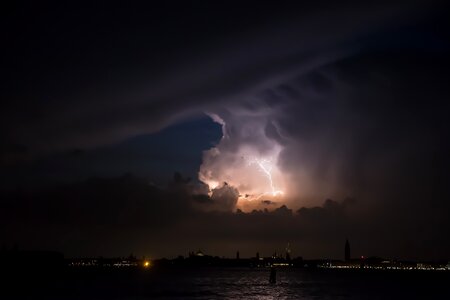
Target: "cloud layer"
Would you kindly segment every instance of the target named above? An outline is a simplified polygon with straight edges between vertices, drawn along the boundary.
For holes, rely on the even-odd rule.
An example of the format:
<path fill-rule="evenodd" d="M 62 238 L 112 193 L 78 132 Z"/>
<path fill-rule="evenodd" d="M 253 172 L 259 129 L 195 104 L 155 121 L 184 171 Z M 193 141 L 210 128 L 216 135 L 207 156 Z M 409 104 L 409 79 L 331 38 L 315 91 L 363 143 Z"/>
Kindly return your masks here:
<path fill-rule="evenodd" d="M 450 246 L 445 235 L 440 231 L 435 230 L 436 226 L 446 226 L 445 219 L 437 218 L 424 220 L 416 219 L 414 226 L 406 222 L 408 213 L 389 215 L 384 212 L 375 212 L 368 217 L 357 213 L 359 201 L 351 199 L 344 199 L 340 201 L 326 200 L 319 206 L 294 210 L 284 206 L 277 206 L 272 210 L 255 210 L 246 214 L 239 210 L 234 213 L 225 210 L 232 204 L 224 199 L 234 191 L 229 187 L 222 187 L 216 196 L 210 197 L 193 193 L 192 183 L 176 175 L 169 189 L 159 189 L 136 177 L 127 175 L 119 178 L 103 179 L 92 179 L 82 182 L 39 191 L 4 194 L 0 212 L 2 244 L 8 248 L 15 244 L 21 249 L 52 249 L 62 251 L 68 256 L 125 256 L 131 253 L 153 257 L 184 255 L 199 248 L 208 254 L 231 257 L 239 250 L 242 257 L 253 256 L 258 251 L 265 256 L 277 251 L 282 254 L 288 241 L 292 245 L 293 255 L 311 259 L 325 257 L 342 259 L 345 239 L 350 239 L 354 256 L 365 255 L 376 255 L 388 257 L 439 259 L 447 257 Z M 212 206 L 222 209 L 213 211 L 209 210 Z"/>

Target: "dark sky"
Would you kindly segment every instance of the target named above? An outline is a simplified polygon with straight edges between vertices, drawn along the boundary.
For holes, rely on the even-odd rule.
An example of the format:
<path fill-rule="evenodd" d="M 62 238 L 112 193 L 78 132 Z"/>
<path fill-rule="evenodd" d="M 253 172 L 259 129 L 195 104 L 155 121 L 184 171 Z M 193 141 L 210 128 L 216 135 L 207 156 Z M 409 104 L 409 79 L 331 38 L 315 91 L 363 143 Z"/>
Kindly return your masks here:
<path fill-rule="evenodd" d="M 108 1 L 93 4 L 36 2 L 18 4 L 1 9 L 2 59 L 0 173 L 0 242 L 8 248 L 15 244 L 24 249 L 49 249 L 63 251 L 67 256 L 126 255 L 132 253 L 153 257 L 181 255 L 199 248 L 209 254 L 231 256 L 239 249 L 242 256 L 281 252 L 289 241 L 295 256 L 342 258 L 345 239 L 349 237 L 354 255 L 417 259 L 450 259 L 449 138 L 450 62 L 449 15 L 442 1 L 315 1 L 311 3 L 270 1 L 167 1 L 144 6 L 133 3 L 113 4 Z M 248 172 L 248 154 L 273 158 L 274 183 L 284 188 L 283 197 L 262 201 L 259 197 L 248 210 L 237 197 L 260 186 L 255 181 L 268 179 Z M 208 182 L 228 181 L 208 193 Z"/>

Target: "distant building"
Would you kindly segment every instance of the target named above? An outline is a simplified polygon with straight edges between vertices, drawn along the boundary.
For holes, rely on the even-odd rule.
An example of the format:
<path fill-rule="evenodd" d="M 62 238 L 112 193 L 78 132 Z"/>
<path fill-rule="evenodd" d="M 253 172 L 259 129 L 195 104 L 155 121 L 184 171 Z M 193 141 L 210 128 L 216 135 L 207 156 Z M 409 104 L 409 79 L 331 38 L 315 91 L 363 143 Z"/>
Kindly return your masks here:
<path fill-rule="evenodd" d="M 350 245 L 348 239 L 346 239 L 345 248 L 345 261 L 348 262 L 351 260 Z"/>

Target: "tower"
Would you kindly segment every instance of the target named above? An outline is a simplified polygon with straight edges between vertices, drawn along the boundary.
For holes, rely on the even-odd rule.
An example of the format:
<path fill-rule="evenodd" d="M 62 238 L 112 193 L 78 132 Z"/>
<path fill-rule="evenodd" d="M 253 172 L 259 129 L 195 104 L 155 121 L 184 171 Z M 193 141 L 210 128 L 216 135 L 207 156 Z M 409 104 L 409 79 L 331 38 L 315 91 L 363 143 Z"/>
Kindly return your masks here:
<path fill-rule="evenodd" d="M 348 239 L 346 239 L 345 248 L 345 260 L 346 262 L 350 261 L 351 257 L 350 250 L 350 245 Z"/>
<path fill-rule="evenodd" d="M 286 255 L 285 257 L 287 261 L 290 261 L 291 259 L 291 253 L 290 244 L 288 241 L 286 249 Z"/>

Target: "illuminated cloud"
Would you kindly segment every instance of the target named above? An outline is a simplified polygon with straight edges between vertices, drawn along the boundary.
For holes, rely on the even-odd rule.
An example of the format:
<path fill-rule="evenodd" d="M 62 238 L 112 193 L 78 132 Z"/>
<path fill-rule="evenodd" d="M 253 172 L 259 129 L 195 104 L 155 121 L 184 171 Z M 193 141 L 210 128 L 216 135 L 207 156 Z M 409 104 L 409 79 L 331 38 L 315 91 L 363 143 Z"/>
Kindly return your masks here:
<path fill-rule="evenodd" d="M 203 162 L 200 168 L 199 179 L 209 185 L 210 189 L 213 189 L 223 182 L 227 182 L 231 186 L 235 187 L 239 192 L 239 208 L 247 201 L 255 201 L 255 203 L 259 203 L 261 199 L 278 198 L 284 194 L 284 177 L 277 165 L 278 156 L 282 147 L 276 141 L 269 138 L 266 134 L 264 128 L 261 123 L 267 122 L 267 116 L 260 116 L 242 115 L 242 111 L 239 116 L 234 116 L 229 120 L 225 117 L 214 117 L 215 121 L 220 120 L 224 134 L 218 145 L 211 149 L 204 152 Z"/>
<path fill-rule="evenodd" d="M 233 211 L 236 205 L 239 195 L 238 191 L 234 187 L 230 186 L 225 182 L 222 186 L 212 189 L 211 195 L 211 199 L 214 205 L 214 209 L 220 211 Z"/>

